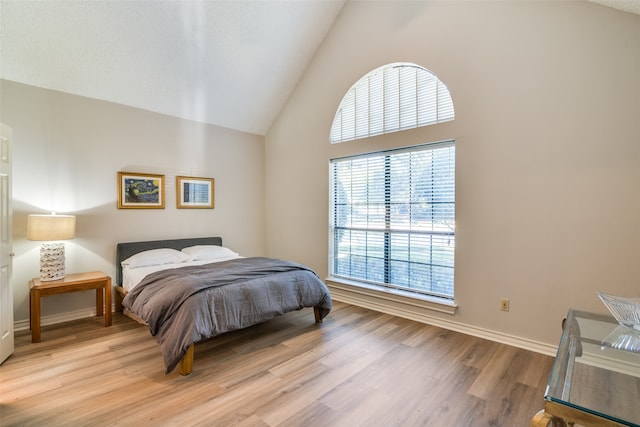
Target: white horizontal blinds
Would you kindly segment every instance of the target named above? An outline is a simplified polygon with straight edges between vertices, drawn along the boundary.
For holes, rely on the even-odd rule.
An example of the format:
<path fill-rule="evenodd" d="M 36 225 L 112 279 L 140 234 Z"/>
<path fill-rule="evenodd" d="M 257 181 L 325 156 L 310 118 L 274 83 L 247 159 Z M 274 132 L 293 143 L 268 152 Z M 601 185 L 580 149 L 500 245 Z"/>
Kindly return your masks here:
<path fill-rule="evenodd" d="M 385 129 L 384 123 L 385 113 L 384 103 L 379 101 L 384 98 L 384 72 L 375 72 L 368 75 L 369 81 L 369 94 L 370 98 L 369 109 L 369 121 L 370 125 L 369 132 L 369 136 L 379 135 L 384 133 Z"/>
<path fill-rule="evenodd" d="M 337 141 L 345 141 L 342 137 L 342 111 L 343 110 L 339 109 L 336 114 L 333 121 L 332 126 L 330 133 L 330 141 L 334 141 L 334 139 Z"/>
<path fill-rule="evenodd" d="M 390 67 L 384 69 L 383 99 L 377 101 L 383 103 L 384 113 L 384 126 L 383 133 L 389 133 L 399 130 L 400 118 L 400 93 L 399 75 L 397 69 Z"/>
<path fill-rule="evenodd" d="M 424 68 L 413 64 L 398 63 L 387 65 L 374 70 L 355 83 L 345 95 L 336 113 L 330 135 L 330 142 L 335 143 L 413 128 L 453 120 L 455 116 L 450 93 L 444 84 L 433 74 Z"/>
<path fill-rule="evenodd" d="M 356 114 L 355 91 L 351 91 L 346 95 L 345 100 L 346 100 L 345 105 L 342 109 L 342 127 L 341 132 L 343 140 L 350 140 L 355 138 L 355 126 L 354 126 Z"/>
<path fill-rule="evenodd" d="M 380 250 L 380 244 L 384 236 L 384 158 L 359 157 L 351 160 L 332 163 L 334 213 L 333 217 L 334 241 L 336 245 L 334 252 L 338 270 L 347 276 L 359 279 L 379 281 L 383 276 L 384 264 L 380 264 L 382 257 Z M 378 268 L 373 267 L 379 264 Z"/>
<path fill-rule="evenodd" d="M 363 138 L 369 135 L 369 85 L 358 85 L 355 89 L 355 113 L 354 111 L 355 119 L 355 138 Z"/>
<path fill-rule="evenodd" d="M 417 127 L 417 109 L 418 105 L 417 88 L 417 72 L 419 69 L 415 67 L 400 66 L 395 68 L 398 73 L 399 107 L 399 121 L 400 129 L 403 130 Z"/>
<path fill-rule="evenodd" d="M 453 280 L 455 233 L 455 149 L 453 143 L 415 147 L 409 150 L 385 152 L 336 160 L 331 162 L 332 216 L 332 228 L 331 273 L 336 276 L 371 282 L 406 290 L 453 298 Z"/>
<path fill-rule="evenodd" d="M 438 86 L 439 80 L 433 75 L 429 73 L 420 73 L 418 76 L 418 89 L 417 93 L 418 105 L 418 120 L 420 127 L 437 123 L 438 115 Z"/>
<path fill-rule="evenodd" d="M 416 151 L 393 156 L 391 167 L 391 208 L 390 223 L 391 245 L 389 269 L 390 282 L 401 287 L 448 297 L 453 297 L 453 280 L 455 225 L 455 150 L 454 145 L 435 149 Z"/>

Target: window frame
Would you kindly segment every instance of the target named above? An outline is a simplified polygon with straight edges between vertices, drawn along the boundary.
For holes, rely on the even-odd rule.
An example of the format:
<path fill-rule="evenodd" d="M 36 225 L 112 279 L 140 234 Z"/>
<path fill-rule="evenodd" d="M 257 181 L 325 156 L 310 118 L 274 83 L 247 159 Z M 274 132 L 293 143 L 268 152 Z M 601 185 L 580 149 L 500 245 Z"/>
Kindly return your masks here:
<path fill-rule="evenodd" d="M 385 64 L 371 71 L 358 80 L 345 94 L 336 111 L 329 134 L 329 141 L 333 144 L 411 129 L 455 120 L 455 110 L 449 89 L 433 72 L 417 64 L 402 62 Z"/>
<path fill-rule="evenodd" d="M 454 289 L 455 261 L 455 139 L 389 150 L 383 150 L 371 153 L 361 154 L 346 157 L 331 159 L 329 166 L 329 269 L 330 279 L 366 287 L 377 287 L 384 288 L 418 298 L 435 298 L 448 304 L 453 303 L 455 294 Z M 433 230 L 433 219 L 431 224 L 432 230 L 394 230 L 389 223 L 390 219 L 385 213 L 385 224 L 383 229 L 377 229 L 373 228 L 364 230 L 360 227 L 346 227 L 342 225 L 336 225 L 338 215 L 336 206 L 337 190 L 334 164 L 342 162 L 375 157 L 391 158 L 391 156 L 414 152 L 431 151 L 444 148 L 451 149 L 453 157 L 451 168 L 448 172 L 452 187 L 451 192 L 452 199 L 449 203 L 453 206 L 452 219 L 452 229 L 448 232 Z M 411 251 L 410 237 L 428 235 L 432 240 L 434 235 L 446 235 L 452 243 L 451 256 L 451 293 L 434 292 L 432 283 L 430 280 L 431 291 L 423 290 L 391 282 L 389 274 L 391 270 L 390 265 L 394 261 L 389 252 L 391 247 L 389 240 L 395 234 L 404 234 L 408 236 L 407 251 Z M 384 237 L 383 249 L 384 253 L 384 281 L 372 280 L 361 277 L 354 277 L 337 272 L 337 249 L 338 239 L 336 234 L 338 230 L 382 232 Z M 385 195 L 385 211 L 389 210 L 392 201 Z M 392 177 L 385 175 L 384 181 L 385 189 L 390 185 L 388 181 Z M 433 270 L 434 265 L 429 263 L 429 272 Z M 429 244 L 429 251 L 433 251 L 433 245 Z M 407 261 L 407 265 L 412 265 L 412 261 Z M 432 171 L 431 176 L 432 183 L 434 175 Z"/>

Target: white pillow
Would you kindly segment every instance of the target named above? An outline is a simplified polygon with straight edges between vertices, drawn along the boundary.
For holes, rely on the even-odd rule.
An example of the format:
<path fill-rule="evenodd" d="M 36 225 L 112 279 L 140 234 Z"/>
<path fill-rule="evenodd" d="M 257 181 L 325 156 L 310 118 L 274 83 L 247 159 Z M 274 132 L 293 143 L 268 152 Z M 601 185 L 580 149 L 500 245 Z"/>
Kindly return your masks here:
<path fill-rule="evenodd" d="M 222 246 L 210 245 L 197 245 L 181 249 L 183 250 L 181 251 L 189 255 L 192 261 L 203 260 L 210 260 L 222 258 L 237 257 L 239 254 L 233 251 L 228 248 Z"/>
<path fill-rule="evenodd" d="M 154 249 L 140 252 L 132 256 L 121 262 L 121 265 L 126 268 L 136 268 L 156 265 L 180 263 L 188 261 L 191 257 L 189 255 L 178 250 L 167 248 L 162 248 L 160 249 Z"/>

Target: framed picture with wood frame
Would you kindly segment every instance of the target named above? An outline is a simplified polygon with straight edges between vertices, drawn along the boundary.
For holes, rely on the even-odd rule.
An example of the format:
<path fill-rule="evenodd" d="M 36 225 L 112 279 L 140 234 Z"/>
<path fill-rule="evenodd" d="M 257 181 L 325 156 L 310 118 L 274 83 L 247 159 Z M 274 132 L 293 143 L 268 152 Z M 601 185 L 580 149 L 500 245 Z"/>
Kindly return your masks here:
<path fill-rule="evenodd" d="M 177 208 L 181 209 L 188 208 L 195 208 L 214 209 L 214 178 L 191 177 L 183 176 L 176 176 L 176 188 Z"/>
<path fill-rule="evenodd" d="M 136 173 L 130 172 L 118 172 L 118 209 L 164 209 L 165 205 L 165 190 L 164 175 Z"/>

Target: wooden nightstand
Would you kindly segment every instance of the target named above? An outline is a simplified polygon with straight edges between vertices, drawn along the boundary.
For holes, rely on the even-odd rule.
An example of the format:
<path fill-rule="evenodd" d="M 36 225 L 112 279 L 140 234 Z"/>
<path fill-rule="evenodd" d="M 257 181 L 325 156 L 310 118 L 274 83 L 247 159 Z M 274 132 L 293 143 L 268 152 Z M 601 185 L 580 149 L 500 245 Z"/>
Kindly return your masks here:
<path fill-rule="evenodd" d="M 41 327 L 40 323 L 41 311 L 41 297 L 65 293 L 95 289 L 96 291 L 96 306 L 97 316 L 102 316 L 104 313 L 105 327 L 110 326 L 112 322 L 111 313 L 111 300 L 112 296 L 111 281 L 111 277 L 102 272 L 96 271 L 86 273 L 70 274 L 61 280 L 41 282 L 40 278 L 34 278 L 29 282 L 30 292 L 30 326 L 32 337 L 32 342 L 36 343 L 41 341 Z"/>

